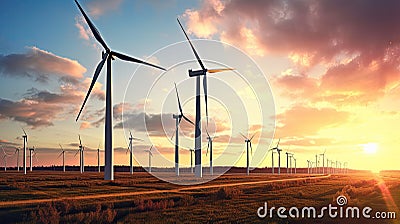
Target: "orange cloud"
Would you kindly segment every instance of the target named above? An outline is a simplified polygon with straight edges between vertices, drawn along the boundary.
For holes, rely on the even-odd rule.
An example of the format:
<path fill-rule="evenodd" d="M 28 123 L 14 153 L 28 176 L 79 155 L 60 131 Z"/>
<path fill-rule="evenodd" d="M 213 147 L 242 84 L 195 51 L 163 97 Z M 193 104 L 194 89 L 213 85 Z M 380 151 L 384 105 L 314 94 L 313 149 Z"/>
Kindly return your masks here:
<path fill-rule="evenodd" d="M 92 1 L 87 4 L 89 9 L 89 14 L 94 17 L 96 18 L 110 11 L 114 11 L 117 10 L 123 1 L 124 0 L 115 0 L 111 1 L 107 0 L 95 0 L 97 1 Z"/>
<path fill-rule="evenodd" d="M 52 75 L 56 75 L 62 77 L 73 79 L 77 79 L 81 78 L 86 71 L 86 69 L 76 61 L 66 58 L 58 56 L 50 52 L 40 49 L 36 47 L 29 47 L 29 51 L 24 54 L 12 54 L 4 56 L 0 56 L 0 71 L 3 75 L 12 76 L 22 76 L 33 77 L 40 81 L 46 81 Z"/>
<path fill-rule="evenodd" d="M 316 134 L 324 128 L 335 127 L 346 123 L 349 119 L 350 114 L 347 112 L 341 111 L 331 108 L 316 108 L 297 105 L 276 116 L 277 122 L 276 134 L 274 134 L 280 138 L 289 137 L 299 137 L 312 136 Z"/>

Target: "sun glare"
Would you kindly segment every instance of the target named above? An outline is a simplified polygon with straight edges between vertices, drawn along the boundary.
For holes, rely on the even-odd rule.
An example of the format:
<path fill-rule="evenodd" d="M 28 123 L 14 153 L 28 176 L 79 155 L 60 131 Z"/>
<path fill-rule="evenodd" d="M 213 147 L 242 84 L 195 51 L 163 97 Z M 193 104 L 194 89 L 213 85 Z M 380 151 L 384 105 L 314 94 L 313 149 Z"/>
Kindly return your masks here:
<path fill-rule="evenodd" d="M 377 151 L 378 145 L 375 143 L 366 143 L 368 144 L 363 144 L 362 146 L 365 153 L 370 154 L 375 154 Z"/>

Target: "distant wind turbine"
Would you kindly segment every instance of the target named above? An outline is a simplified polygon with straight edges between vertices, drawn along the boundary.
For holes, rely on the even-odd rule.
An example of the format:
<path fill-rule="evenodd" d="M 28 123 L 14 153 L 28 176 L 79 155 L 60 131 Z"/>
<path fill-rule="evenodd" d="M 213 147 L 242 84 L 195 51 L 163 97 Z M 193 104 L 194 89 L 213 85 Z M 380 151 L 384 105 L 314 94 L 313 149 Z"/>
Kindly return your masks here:
<path fill-rule="evenodd" d="M 191 168 L 191 173 L 193 173 L 193 153 L 196 151 L 194 149 L 190 148 L 189 147 L 190 155 L 190 162 L 191 166 L 190 164 Z"/>
<path fill-rule="evenodd" d="M 34 145 L 32 148 L 29 148 L 30 154 L 30 172 L 34 171 L 33 170 L 33 160 L 32 162 L 33 156 L 34 156 L 37 161 L 38 161 L 35 150 L 35 149 Z"/>
<path fill-rule="evenodd" d="M 149 173 L 150 173 L 153 171 L 151 170 L 152 168 L 151 160 L 152 162 L 151 158 L 153 157 L 152 151 L 151 151 L 153 147 L 153 145 L 149 148 L 151 149 L 146 150 L 144 150 L 148 152 L 148 157 L 149 163 L 148 161 L 149 165 Z"/>
<path fill-rule="evenodd" d="M 188 72 L 190 77 L 196 77 L 196 104 L 195 127 L 195 177 L 202 177 L 202 165 L 201 158 L 202 160 L 201 145 L 201 115 L 200 92 L 200 76 L 204 75 L 203 76 L 203 87 L 205 102 L 207 125 L 208 127 L 208 105 L 207 80 L 206 73 L 214 73 L 232 70 L 234 70 L 230 68 L 216 69 L 207 69 L 204 65 L 195 49 L 178 18 L 177 20 L 185 36 L 188 41 L 195 56 L 201 68 L 201 70 L 192 71 L 191 68 Z"/>
<path fill-rule="evenodd" d="M 26 167 L 26 158 L 27 154 L 26 156 L 27 149 L 28 137 L 24 129 L 22 129 L 24 133 L 23 137 L 22 135 L 23 139 L 23 145 L 24 143 L 23 153 L 23 166 L 24 174 L 25 176 L 27 172 Z"/>
<path fill-rule="evenodd" d="M 17 154 L 16 159 L 17 168 L 17 172 L 19 172 L 20 168 L 19 162 L 20 154 L 20 148 L 16 147 L 14 148 L 16 149 L 14 154 Z"/>
<path fill-rule="evenodd" d="M 112 130 L 113 129 L 112 122 L 113 115 L 112 108 L 112 95 L 111 72 L 111 61 L 116 57 L 124 61 L 138 63 L 154 67 L 162 70 L 166 70 L 163 68 L 143 61 L 121 53 L 113 51 L 109 48 L 94 25 L 84 11 L 80 5 L 77 0 L 75 0 L 78 7 L 85 19 L 96 40 L 101 44 L 105 51 L 102 54 L 102 59 L 98 65 L 96 69 L 90 86 L 84 101 L 76 119 L 76 121 L 78 120 L 80 115 L 91 92 L 93 87 L 96 82 L 104 64 L 107 60 L 106 93 L 106 104 L 105 127 L 105 142 L 104 146 L 105 150 L 105 159 L 104 180 L 114 180 L 113 158 L 114 150 L 113 151 L 112 137 L 113 139 Z"/>
<path fill-rule="evenodd" d="M 280 153 L 282 150 L 283 149 L 279 149 L 279 146 L 280 140 L 279 138 L 277 145 L 269 150 L 272 150 L 270 151 L 276 150 L 278 154 L 278 175 L 280 175 L 280 169 L 281 165 L 280 160 L 281 162 L 280 157 Z M 274 163 L 273 152 L 272 155 L 272 174 L 274 174 Z"/>
<path fill-rule="evenodd" d="M 9 155 L 9 153 L 8 155 L 1 144 L 1 146 L 2 150 L 4 155 L 3 155 L 2 159 L 3 158 L 4 166 L 4 170 L 6 173 L 7 169 L 7 158 Z"/>
<path fill-rule="evenodd" d="M 99 143 L 97 151 L 97 155 L 98 169 L 99 174 L 101 172 L 100 159 L 100 143 Z"/>
<path fill-rule="evenodd" d="M 310 169 L 311 165 L 310 167 L 311 161 L 309 160 L 307 160 L 307 173 L 310 174 Z"/>
<path fill-rule="evenodd" d="M 183 118 L 194 126 L 194 123 L 188 118 L 184 115 L 183 110 L 181 105 L 179 96 L 177 88 L 176 83 L 174 83 L 175 87 L 178 105 L 179 110 L 179 114 L 175 115 L 174 113 L 173 115 L 173 119 L 175 119 L 176 127 L 175 131 L 172 136 L 171 139 L 175 136 L 175 170 L 176 176 L 179 176 L 179 126 L 182 119 Z"/>
<path fill-rule="evenodd" d="M 320 154 L 321 157 L 322 155 L 322 174 L 325 174 L 325 161 L 324 163 L 325 159 L 326 148 L 323 153 Z"/>
<path fill-rule="evenodd" d="M 246 157 L 247 155 L 246 166 L 246 174 L 249 175 L 250 168 L 249 167 L 250 163 L 249 152 L 249 147 L 251 151 L 251 155 L 252 153 L 252 147 L 251 140 L 254 138 L 255 134 L 250 138 L 247 137 L 241 133 L 240 134 L 245 140 L 247 152 Z"/>
<path fill-rule="evenodd" d="M 293 154 L 288 152 L 288 150 L 286 150 L 286 161 L 287 169 L 286 170 L 288 174 L 289 172 L 289 157 L 290 159 Z"/>
<path fill-rule="evenodd" d="M 84 155 L 83 150 L 84 152 L 84 146 L 82 144 L 81 140 L 80 135 L 78 135 L 79 139 L 79 148 L 77 152 L 75 153 L 74 158 L 79 152 L 80 158 L 80 173 L 83 173 L 84 171 Z"/>
<path fill-rule="evenodd" d="M 65 151 L 62 147 L 60 143 L 59 145 L 62 151 L 57 158 L 60 158 L 58 157 L 62 156 L 63 170 L 64 173 L 65 171 Z"/>
<path fill-rule="evenodd" d="M 212 177 L 213 173 L 213 140 L 218 137 L 217 136 L 211 137 L 208 132 L 207 130 L 207 137 L 208 143 L 206 155 L 207 155 L 209 150 L 210 150 L 210 174 Z"/>
<path fill-rule="evenodd" d="M 130 174 L 133 174 L 133 145 L 132 141 L 135 140 L 139 141 L 143 141 L 142 139 L 138 138 L 134 138 L 132 135 L 131 131 L 129 131 L 130 135 L 129 140 L 129 145 L 127 153 L 129 150 L 130 156 Z"/>

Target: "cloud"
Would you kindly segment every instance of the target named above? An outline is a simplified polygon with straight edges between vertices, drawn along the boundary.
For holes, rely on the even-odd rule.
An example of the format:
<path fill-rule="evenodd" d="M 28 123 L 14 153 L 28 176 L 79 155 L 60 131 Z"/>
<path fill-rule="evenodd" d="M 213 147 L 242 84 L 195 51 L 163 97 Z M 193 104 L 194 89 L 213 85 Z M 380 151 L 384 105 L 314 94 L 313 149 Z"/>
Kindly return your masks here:
<path fill-rule="evenodd" d="M 85 40 L 89 40 L 89 37 L 92 37 L 92 35 L 91 31 L 87 25 L 87 24 L 82 16 L 76 16 L 75 19 L 75 25 L 78 29 L 79 30 L 79 34 L 80 38 L 84 39 Z"/>
<path fill-rule="evenodd" d="M 23 54 L 18 54 L 0 55 L 0 73 L 6 76 L 21 77 L 30 77 L 34 78 L 38 81 L 46 81 L 51 75 L 55 75 L 59 77 L 65 77 L 71 79 L 78 79 L 83 77 L 83 73 L 85 73 L 86 69 L 76 61 L 58 56 L 50 52 L 42 50 L 36 47 L 28 47 L 29 51 Z"/>
<path fill-rule="evenodd" d="M 32 128 L 45 127 L 54 125 L 54 120 L 65 120 L 71 118 L 71 113 L 76 114 L 80 107 L 86 94 L 87 89 L 92 79 L 86 78 L 82 81 L 73 77 L 71 79 L 60 79 L 59 92 L 51 92 L 47 90 L 40 90 L 33 87 L 27 90 L 22 99 L 13 101 L 11 100 L 0 98 L 0 119 L 8 119 L 24 123 L 28 125 Z M 103 101 L 105 98 L 105 94 L 100 83 L 96 83 L 92 91 L 91 97 Z M 90 126 L 84 125 L 80 128 L 87 128 Z"/>
<path fill-rule="evenodd" d="M 400 19 L 400 15 L 397 11 L 400 7 L 400 1 L 384 0 L 378 3 L 373 0 L 355 0 L 350 3 L 346 0 L 330 1 L 305 0 L 293 1 L 278 0 L 272 1 L 254 1 L 250 4 L 245 0 L 226 1 L 212 0 L 202 1 L 200 8 L 187 10 L 184 15 L 187 22 L 188 30 L 197 36 L 207 38 L 216 37 L 239 47 L 254 55 L 263 55 L 268 54 L 285 55 L 297 66 L 306 71 L 316 65 L 324 65 L 327 69 L 325 73 L 317 79 L 319 86 L 314 86 L 307 74 L 301 77 L 284 77 L 286 84 L 294 85 L 293 80 L 307 81 L 306 85 L 312 86 L 312 90 L 303 90 L 305 95 L 322 94 L 319 100 L 332 99 L 339 103 L 349 99 L 351 103 L 356 103 L 359 99 L 361 104 L 375 100 L 388 89 L 399 83 L 400 77 L 399 69 L 400 59 L 400 27 L 397 23 Z"/>
<path fill-rule="evenodd" d="M 56 104 L 43 104 L 36 101 L 25 99 L 16 102 L 0 98 L 0 119 L 5 119 L 7 118 L 12 120 L 21 122 L 25 123 L 33 128 L 43 126 L 52 126 L 53 124 L 52 122 L 56 117 L 59 111 L 63 110 L 61 106 Z"/>
<path fill-rule="evenodd" d="M 114 11 L 118 9 L 123 1 L 124 0 L 115 0 L 111 1 L 107 0 L 98 0 L 94 1 L 90 1 L 87 5 L 89 10 L 89 14 L 94 17 L 97 18 L 102 15 L 110 11 Z"/>
<path fill-rule="evenodd" d="M 337 110 L 332 108 L 316 108 L 297 105 L 276 116 L 277 122 L 276 136 L 280 138 L 289 137 L 299 137 L 312 136 L 318 133 L 321 129 L 328 128 L 338 126 L 344 124 L 349 121 L 350 113 L 342 111 Z"/>

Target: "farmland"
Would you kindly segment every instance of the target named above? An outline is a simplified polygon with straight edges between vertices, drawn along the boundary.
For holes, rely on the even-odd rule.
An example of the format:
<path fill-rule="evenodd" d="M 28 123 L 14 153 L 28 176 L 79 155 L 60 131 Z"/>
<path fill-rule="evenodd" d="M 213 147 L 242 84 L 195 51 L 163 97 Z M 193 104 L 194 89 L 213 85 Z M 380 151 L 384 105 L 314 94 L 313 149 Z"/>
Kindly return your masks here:
<path fill-rule="evenodd" d="M 318 208 L 336 204 L 336 198 L 340 195 L 346 196 L 349 206 L 370 207 L 375 211 L 395 211 L 397 216 L 400 203 L 400 172 L 394 171 L 377 174 L 366 172 L 361 172 L 344 175 L 321 175 L 309 176 L 305 174 L 289 175 L 274 175 L 259 173 L 253 173 L 249 176 L 239 173 L 229 173 L 202 185 L 183 186 L 171 184 L 160 180 L 145 172 L 138 172 L 131 175 L 127 173 L 117 172 L 114 181 L 104 181 L 102 173 L 88 172 L 81 174 L 77 172 L 37 171 L 26 175 L 12 171 L 0 173 L 0 216 L 3 223 L 69 223 L 73 222 L 90 223 L 112 222 L 117 223 L 233 223 L 308 223 L 399 223 L 398 219 L 359 219 L 331 218 L 326 216 L 322 218 L 312 219 L 289 218 L 285 219 L 277 217 L 276 212 L 272 218 L 268 216 L 262 219 L 257 216 L 257 209 L 267 201 L 269 208 L 283 206 L 287 208 L 295 206 L 299 208 L 307 206 Z M 185 174 L 181 178 L 191 179 L 193 175 Z"/>

